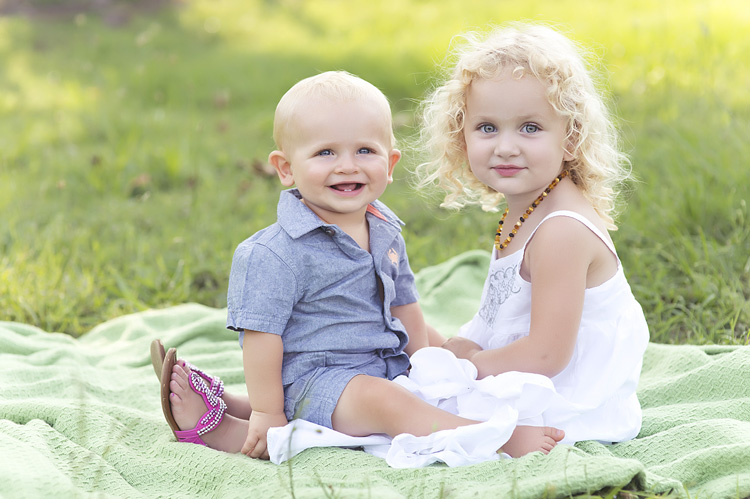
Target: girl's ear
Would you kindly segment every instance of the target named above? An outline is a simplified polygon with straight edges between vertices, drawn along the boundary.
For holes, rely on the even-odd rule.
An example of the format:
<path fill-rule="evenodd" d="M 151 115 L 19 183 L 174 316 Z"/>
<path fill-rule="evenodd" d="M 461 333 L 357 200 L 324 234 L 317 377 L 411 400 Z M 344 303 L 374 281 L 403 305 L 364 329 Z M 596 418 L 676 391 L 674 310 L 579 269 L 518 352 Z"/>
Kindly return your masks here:
<path fill-rule="evenodd" d="M 563 160 L 566 161 L 571 161 L 575 159 L 575 154 L 570 152 L 571 151 L 575 151 L 575 148 L 573 144 L 568 140 L 565 144 L 563 149 L 564 151 Z"/>
<path fill-rule="evenodd" d="M 286 156 L 282 151 L 276 150 L 269 154 L 268 162 L 273 166 L 277 173 L 282 184 L 286 187 L 290 187 L 294 185 L 294 180 L 291 165 Z"/>

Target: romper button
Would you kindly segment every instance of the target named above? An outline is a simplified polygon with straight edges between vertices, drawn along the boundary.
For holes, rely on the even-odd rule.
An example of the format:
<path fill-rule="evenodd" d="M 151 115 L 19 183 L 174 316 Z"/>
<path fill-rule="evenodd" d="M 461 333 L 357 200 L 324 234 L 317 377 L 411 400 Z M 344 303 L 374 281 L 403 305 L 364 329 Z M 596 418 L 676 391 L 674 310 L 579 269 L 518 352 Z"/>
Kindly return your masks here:
<path fill-rule="evenodd" d="M 332 236 L 335 234 L 335 230 L 333 228 L 329 227 L 324 227 L 324 231 L 327 235 Z"/>

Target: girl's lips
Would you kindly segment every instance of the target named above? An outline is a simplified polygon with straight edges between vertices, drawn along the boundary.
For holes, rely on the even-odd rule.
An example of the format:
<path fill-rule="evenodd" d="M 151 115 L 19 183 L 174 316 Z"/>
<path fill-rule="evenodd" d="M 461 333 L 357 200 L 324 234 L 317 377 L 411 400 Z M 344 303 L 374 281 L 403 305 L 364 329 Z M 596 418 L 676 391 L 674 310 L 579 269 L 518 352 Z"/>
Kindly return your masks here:
<path fill-rule="evenodd" d="M 522 170 L 523 168 L 518 167 L 514 166 L 499 166 L 491 168 L 502 176 L 507 177 L 513 176 Z"/>

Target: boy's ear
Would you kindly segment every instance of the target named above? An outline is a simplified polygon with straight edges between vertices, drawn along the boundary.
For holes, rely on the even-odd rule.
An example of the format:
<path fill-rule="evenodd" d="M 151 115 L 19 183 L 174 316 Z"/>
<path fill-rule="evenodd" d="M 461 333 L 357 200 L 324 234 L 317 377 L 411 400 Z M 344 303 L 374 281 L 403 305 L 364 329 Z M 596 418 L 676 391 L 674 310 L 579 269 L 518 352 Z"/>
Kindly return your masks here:
<path fill-rule="evenodd" d="M 398 149 L 394 149 L 390 151 L 389 157 L 388 178 L 388 184 L 393 183 L 393 173 L 395 166 L 401 157 L 401 153 Z"/>
<path fill-rule="evenodd" d="M 268 162 L 273 166 L 277 173 L 282 184 L 286 187 L 291 187 L 294 183 L 293 173 L 291 169 L 291 165 L 286 156 L 282 151 L 276 150 L 269 154 Z"/>

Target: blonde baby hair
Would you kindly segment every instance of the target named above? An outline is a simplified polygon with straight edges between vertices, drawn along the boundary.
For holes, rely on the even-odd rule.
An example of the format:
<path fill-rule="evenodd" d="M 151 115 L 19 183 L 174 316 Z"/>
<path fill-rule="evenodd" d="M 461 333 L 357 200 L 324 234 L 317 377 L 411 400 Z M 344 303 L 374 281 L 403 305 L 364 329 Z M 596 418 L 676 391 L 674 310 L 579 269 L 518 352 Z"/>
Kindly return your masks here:
<path fill-rule="evenodd" d="M 571 178 L 611 229 L 616 229 L 613 217 L 618 186 L 630 175 L 628 158 L 619 150 L 617 133 L 603 99 L 596 87 L 581 52 L 571 40 L 556 30 L 542 25 L 514 24 L 492 31 L 484 40 L 474 32 L 462 36 L 466 42 L 455 50 L 455 64 L 445 82 L 426 99 L 421 107 L 422 129 L 420 138 L 430 160 L 419 165 L 416 170 L 420 188 L 434 183 L 447 192 L 441 207 L 459 208 L 469 204 L 480 204 L 485 211 L 496 211 L 504 196 L 486 186 L 473 175 L 467 162 L 463 130 L 467 90 L 473 80 L 496 78 L 508 68 L 517 79 L 527 74 L 536 78 L 547 88 L 547 98 L 555 110 L 566 119 L 568 151 L 575 158 L 565 164 Z"/>
<path fill-rule="evenodd" d="M 376 87 L 370 83 L 354 75 L 344 71 L 328 71 L 300 80 L 284 94 L 277 105 L 274 118 L 273 137 L 277 148 L 282 151 L 288 138 L 288 130 L 304 102 L 322 99 L 330 99 L 342 101 L 355 101 L 368 100 L 382 112 L 383 126 L 390 130 L 391 148 L 395 147 L 395 137 L 393 133 L 392 116 L 389 102 L 383 93 Z"/>

